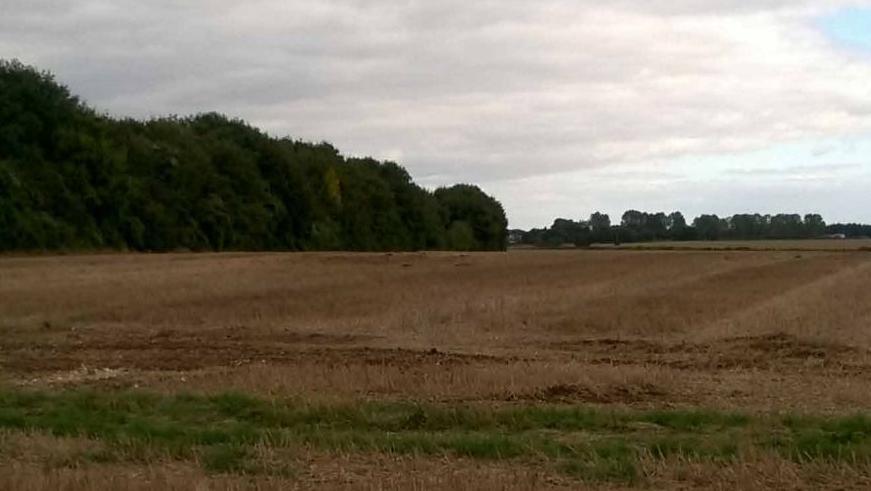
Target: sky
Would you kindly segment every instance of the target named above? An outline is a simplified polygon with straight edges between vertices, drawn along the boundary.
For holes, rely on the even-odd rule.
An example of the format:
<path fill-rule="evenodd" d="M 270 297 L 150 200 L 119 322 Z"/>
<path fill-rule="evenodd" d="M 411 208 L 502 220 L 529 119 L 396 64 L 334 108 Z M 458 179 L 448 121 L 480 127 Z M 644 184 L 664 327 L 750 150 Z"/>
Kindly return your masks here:
<path fill-rule="evenodd" d="M 743 0 L 323 0 L 149 0 L 0 0 L 0 58 L 14 58 L 50 71 L 93 107 L 112 115 L 140 117 L 217 111 L 244 119 L 274 135 L 330 142 L 346 154 L 394 160 L 404 165 L 418 182 L 430 188 L 461 182 L 477 184 L 504 203 L 511 227 L 547 226 L 556 217 L 582 219 L 599 210 L 617 219 L 626 209 L 702 214 L 819 212 L 829 221 L 871 221 L 871 1 Z"/>

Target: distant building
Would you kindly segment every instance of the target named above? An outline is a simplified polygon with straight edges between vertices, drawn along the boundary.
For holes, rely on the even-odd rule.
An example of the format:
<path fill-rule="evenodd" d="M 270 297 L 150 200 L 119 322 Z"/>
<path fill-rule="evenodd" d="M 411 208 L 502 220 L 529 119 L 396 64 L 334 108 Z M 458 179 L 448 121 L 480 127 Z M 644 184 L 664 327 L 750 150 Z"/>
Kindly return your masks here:
<path fill-rule="evenodd" d="M 523 237 L 526 232 L 522 230 L 517 229 L 508 230 L 508 235 L 507 239 L 509 244 L 519 244 L 523 241 Z"/>
<path fill-rule="evenodd" d="M 822 238 L 829 239 L 833 239 L 842 240 L 847 238 L 846 234 L 840 233 L 834 233 L 836 234 L 831 234 L 823 236 Z"/>

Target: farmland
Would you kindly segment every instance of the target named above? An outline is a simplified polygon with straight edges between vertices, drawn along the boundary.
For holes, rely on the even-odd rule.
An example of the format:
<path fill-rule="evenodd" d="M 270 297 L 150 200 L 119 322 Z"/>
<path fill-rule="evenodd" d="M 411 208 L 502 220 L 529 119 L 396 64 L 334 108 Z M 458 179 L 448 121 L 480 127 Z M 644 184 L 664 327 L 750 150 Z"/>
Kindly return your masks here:
<path fill-rule="evenodd" d="M 871 253 L 860 250 L 795 250 L 749 250 L 519 250 L 506 253 L 323 253 L 129 254 L 1 257 L 0 267 L 0 489 L 93 489 L 290 488 L 401 489 L 660 488 L 867 487 L 871 482 L 871 298 Z"/>

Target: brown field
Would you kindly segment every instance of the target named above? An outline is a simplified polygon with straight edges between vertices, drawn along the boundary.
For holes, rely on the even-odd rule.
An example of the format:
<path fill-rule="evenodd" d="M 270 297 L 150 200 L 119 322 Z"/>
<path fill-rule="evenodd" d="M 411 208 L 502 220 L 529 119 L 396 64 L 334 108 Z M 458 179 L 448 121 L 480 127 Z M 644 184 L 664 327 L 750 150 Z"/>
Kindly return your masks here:
<path fill-rule="evenodd" d="M 648 414 L 652 411 L 712 411 L 767 421 L 787 413 L 817 418 L 842 418 L 867 412 L 871 398 L 871 254 L 860 251 L 523 251 L 504 253 L 345 254 L 341 253 L 112 255 L 0 258 L 0 385 L 6 394 L 137 394 L 211 396 L 239 391 L 274 405 L 286 402 L 328 408 L 373 404 L 412 404 L 427 408 L 469 408 L 480 413 L 580 406 L 604 414 Z M 852 459 L 780 455 L 752 438 L 754 448 L 719 459 L 699 453 L 651 454 L 636 459 L 636 477 L 574 475 L 558 470 L 545 450 L 513 458 L 478 458 L 476 452 L 401 451 L 393 444 L 368 450 L 310 442 L 290 447 L 260 442 L 246 450 L 262 468 L 290 462 L 294 472 L 210 471 L 194 456 L 112 446 L 95 430 L 69 433 L 66 426 L 38 426 L 6 414 L 0 401 L 0 459 L 0 489 L 304 489 L 313 487 L 351 489 L 515 489 L 599 487 L 710 488 L 863 488 L 871 485 L 871 460 L 854 453 Z M 642 439 L 666 430 L 639 416 L 639 423 L 626 424 Z M 713 426 L 702 436 L 714 438 L 724 430 Z M 576 439 L 594 438 L 588 430 L 571 434 Z M 563 438 L 550 430 L 540 433 L 550 438 Z"/>

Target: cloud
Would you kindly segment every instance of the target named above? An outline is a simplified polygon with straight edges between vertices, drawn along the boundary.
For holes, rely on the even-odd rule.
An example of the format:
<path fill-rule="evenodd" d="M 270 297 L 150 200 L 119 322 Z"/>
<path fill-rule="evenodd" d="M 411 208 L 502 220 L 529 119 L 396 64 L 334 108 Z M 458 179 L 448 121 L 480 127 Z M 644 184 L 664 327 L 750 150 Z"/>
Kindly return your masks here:
<path fill-rule="evenodd" d="M 635 175 L 630 167 L 613 178 L 596 178 L 597 172 L 581 171 L 491 183 L 488 190 L 501 197 L 507 209 L 512 210 L 512 224 L 524 228 L 550 224 L 554 217 L 585 219 L 594 211 L 608 213 L 613 221 L 618 221 L 626 209 L 669 212 L 680 209 L 689 220 L 703 213 L 714 213 L 724 217 L 739 213 L 821 213 L 828 222 L 868 222 L 868 211 L 871 207 L 871 166 L 845 168 L 836 175 L 809 175 L 810 170 L 799 171 L 795 174 L 740 173 L 717 176 L 657 174 L 650 172 Z M 534 190 L 548 190 L 540 194 Z"/>
<path fill-rule="evenodd" d="M 47 67 L 99 109 L 120 115 L 146 116 L 218 110 L 250 120 L 276 134 L 333 142 L 346 153 L 401 158 L 413 175 L 432 185 L 461 181 L 494 184 L 536 179 L 545 176 L 641 164 L 666 173 L 670 159 L 694 155 L 739 153 L 787 142 L 867 135 L 871 128 L 871 63 L 851 50 L 842 49 L 815 26 L 816 19 L 842 8 L 868 2 L 763 0 L 618 0 L 614 2 L 556 0 L 408 1 L 366 0 L 142 1 L 124 0 L 5 0 L 0 7 L 0 55 Z"/>
<path fill-rule="evenodd" d="M 769 167 L 749 168 L 735 168 L 726 170 L 726 174 L 739 175 L 739 176 L 780 177 L 798 176 L 804 178 L 829 178 L 838 176 L 850 171 L 861 171 L 865 166 L 859 163 L 830 163 L 807 165 L 796 165 L 774 168 Z M 818 156 L 814 153 L 814 157 Z M 871 164 L 867 167 L 871 168 Z"/>

